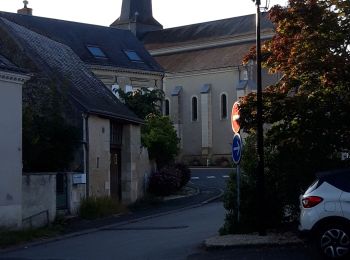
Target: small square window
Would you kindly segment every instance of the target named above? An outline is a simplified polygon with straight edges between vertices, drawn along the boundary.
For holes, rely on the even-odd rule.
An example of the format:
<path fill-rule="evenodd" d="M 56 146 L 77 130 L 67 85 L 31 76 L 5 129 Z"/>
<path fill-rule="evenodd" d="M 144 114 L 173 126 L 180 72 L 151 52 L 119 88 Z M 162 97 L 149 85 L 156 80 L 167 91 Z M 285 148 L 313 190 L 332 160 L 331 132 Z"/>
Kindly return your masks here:
<path fill-rule="evenodd" d="M 143 62 L 143 61 L 139 55 L 134 51 L 130 50 L 124 50 L 125 55 L 126 54 L 130 61 L 137 62 Z"/>
<path fill-rule="evenodd" d="M 87 47 L 91 54 L 96 58 L 102 58 L 106 59 L 107 57 L 105 53 L 99 48 L 101 47 L 96 46 L 92 46 L 88 45 Z"/>
<path fill-rule="evenodd" d="M 244 69 L 240 70 L 240 80 L 248 80 L 248 73 L 247 69 Z"/>

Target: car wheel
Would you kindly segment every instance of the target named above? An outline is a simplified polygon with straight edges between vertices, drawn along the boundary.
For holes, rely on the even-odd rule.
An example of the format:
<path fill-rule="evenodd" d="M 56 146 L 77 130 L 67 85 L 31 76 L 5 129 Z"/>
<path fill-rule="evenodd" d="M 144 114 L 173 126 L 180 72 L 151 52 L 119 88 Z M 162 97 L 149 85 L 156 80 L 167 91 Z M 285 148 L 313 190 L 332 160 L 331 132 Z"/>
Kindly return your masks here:
<path fill-rule="evenodd" d="M 324 256 L 328 258 L 337 259 L 344 258 L 349 256 L 350 248 L 350 229 L 344 225 L 336 224 L 332 224 L 324 227 L 319 230 L 318 235 L 318 244 L 321 251 Z"/>

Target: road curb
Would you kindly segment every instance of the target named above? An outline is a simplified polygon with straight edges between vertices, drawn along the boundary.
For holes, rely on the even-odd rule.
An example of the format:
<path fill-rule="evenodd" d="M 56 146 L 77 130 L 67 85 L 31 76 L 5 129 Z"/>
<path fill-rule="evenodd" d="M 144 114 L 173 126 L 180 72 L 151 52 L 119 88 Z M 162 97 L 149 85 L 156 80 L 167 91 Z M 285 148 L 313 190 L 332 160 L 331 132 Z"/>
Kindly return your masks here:
<path fill-rule="evenodd" d="M 6 253 L 31 247 L 34 247 L 59 241 L 67 239 L 81 236 L 93 233 L 100 231 L 107 230 L 113 227 L 114 228 L 151 219 L 172 214 L 203 206 L 218 199 L 223 196 L 224 191 L 220 188 L 220 194 L 215 196 L 200 203 L 173 210 L 138 218 L 132 220 L 128 220 L 117 223 L 107 225 L 96 228 L 87 229 L 85 230 L 63 235 L 38 241 L 32 242 L 27 243 L 9 248 L 5 249 L 0 249 L 0 254 Z"/>
<path fill-rule="evenodd" d="M 233 248 L 246 248 L 267 247 L 271 247 L 296 246 L 301 246 L 305 245 L 305 242 L 296 236 L 289 234 L 271 234 L 264 237 L 261 237 L 257 235 L 241 234 L 243 235 L 229 235 L 220 237 L 220 236 L 209 238 L 203 241 L 203 246 L 208 250 L 226 249 Z"/>

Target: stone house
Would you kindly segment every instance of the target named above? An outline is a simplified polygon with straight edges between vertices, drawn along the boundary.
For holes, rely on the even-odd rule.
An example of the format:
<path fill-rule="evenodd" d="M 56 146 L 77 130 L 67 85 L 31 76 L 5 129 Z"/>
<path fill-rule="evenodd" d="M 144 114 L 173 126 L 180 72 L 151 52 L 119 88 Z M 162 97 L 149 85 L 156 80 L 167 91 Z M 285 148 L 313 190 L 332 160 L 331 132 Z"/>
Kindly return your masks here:
<path fill-rule="evenodd" d="M 230 116 L 233 103 L 246 94 L 256 89 L 255 70 L 254 62 L 242 67 L 242 59 L 255 44 L 255 15 L 249 15 L 173 28 L 163 29 L 162 25 L 152 17 L 152 1 L 123 0 L 121 15 L 111 26 L 124 29 L 129 29 L 144 43 L 146 48 L 166 72 L 163 87 L 166 97 L 164 105 L 164 114 L 170 116 L 178 132 L 181 142 L 181 159 L 189 164 L 228 163 L 231 157 L 231 149 L 233 133 L 231 129 Z M 274 34 L 273 26 L 265 13 L 262 17 L 261 28 L 262 40 L 271 39 Z M 264 70 L 263 75 L 263 86 L 272 84 L 279 79 L 280 75 L 270 75 Z"/>
<path fill-rule="evenodd" d="M 44 92 L 49 86 L 54 86 L 57 90 L 66 100 L 65 118 L 80 131 L 81 143 L 76 153 L 76 162 L 71 170 L 83 172 L 87 178 L 86 193 L 91 196 L 111 196 L 125 203 L 131 203 L 144 194 L 144 180 L 150 169 L 147 153 L 141 148 L 140 129 L 142 122 L 136 115 L 124 106 L 106 86 L 93 73 L 89 64 L 83 61 L 72 47 L 48 37 L 44 32 L 40 34 L 5 18 L 5 16 L 17 18 L 17 14 L 8 14 L 0 13 L 0 53 L 9 59 L 15 64 L 30 71 L 33 75 L 30 81 L 25 84 L 24 100 L 27 95 Z M 142 45 L 127 32 L 124 36 L 131 42 L 137 42 L 131 46 L 125 43 L 125 47 L 135 48 Z M 91 59 L 99 63 L 99 58 L 94 58 L 87 47 L 79 54 L 87 59 Z M 101 63 L 110 62 L 114 70 L 112 57 L 102 59 Z M 156 62 L 149 56 L 151 65 L 158 69 Z M 71 41 L 76 42 L 76 37 L 73 31 Z M 147 65 L 138 64 L 140 71 Z M 49 24 L 54 30 L 60 27 Z M 37 102 L 45 102 L 45 97 L 41 99 Z M 148 53 L 141 48 L 140 53 Z M 120 53 L 124 47 L 119 45 Z M 83 46 L 73 45 L 78 49 Z M 152 73 L 145 72 L 145 77 Z M 69 34 L 69 25 L 66 30 Z M 95 41 L 90 44 L 97 44 Z M 95 38 L 99 39 L 97 34 Z"/>
<path fill-rule="evenodd" d="M 126 91 L 131 91 L 142 87 L 155 88 L 162 88 L 162 81 L 164 74 L 162 67 L 156 62 L 145 48 L 143 44 L 130 32 L 125 30 L 119 30 L 114 28 L 47 18 L 34 16 L 31 15 L 10 13 L 6 12 L 0 12 L 0 16 L 56 41 L 64 44 L 70 47 L 80 58 L 93 73 L 109 88 L 115 91 L 115 88 L 120 88 Z M 22 8 L 21 13 L 24 13 Z"/>

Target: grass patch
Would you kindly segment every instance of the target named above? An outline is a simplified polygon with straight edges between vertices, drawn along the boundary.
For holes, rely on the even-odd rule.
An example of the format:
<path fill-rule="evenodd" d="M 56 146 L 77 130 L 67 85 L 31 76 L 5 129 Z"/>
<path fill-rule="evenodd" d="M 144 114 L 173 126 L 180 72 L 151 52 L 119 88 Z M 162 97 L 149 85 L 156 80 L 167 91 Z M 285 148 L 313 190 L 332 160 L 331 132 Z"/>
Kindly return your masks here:
<path fill-rule="evenodd" d="M 79 215 L 81 218 L 90 220 L 95 219 L 111 216 L 121 213 L 126 212 L 127 210 L 125 206 L 124 206 L 116 200 L 110 197 L 90 197 L 83 200 L 82 200 L 79 211 Z"/>
<path fill-rule="evenodd" d="M 26 242 L 30 242 L 39 239 L 44 239 L 56 236 L 62 232 L 62 226 L 60 225 L 52 225 L 54 226 L 40 228 L 36 229 L 29 229 L 13 231 L 5 230 L 0 230 L 0 248 L 5 248 L 11 246 L 17 245 Z"/>
<path fill-rule="evenodd" d="M 131 210 L 146 209 L 153 206 L 157 206 L 161 204 L 163 202 L 163 198 L 161 197 L 159 197 L 149 193 L 148 192 L 145 196 L 139 199 L 133 203 L 134 204 L 129 205 L 129 209 Z"/>

